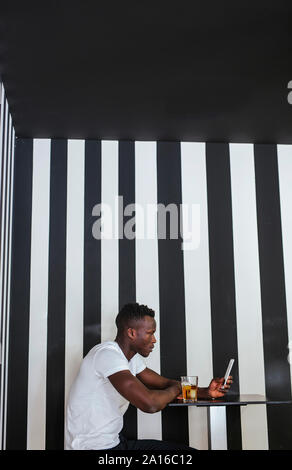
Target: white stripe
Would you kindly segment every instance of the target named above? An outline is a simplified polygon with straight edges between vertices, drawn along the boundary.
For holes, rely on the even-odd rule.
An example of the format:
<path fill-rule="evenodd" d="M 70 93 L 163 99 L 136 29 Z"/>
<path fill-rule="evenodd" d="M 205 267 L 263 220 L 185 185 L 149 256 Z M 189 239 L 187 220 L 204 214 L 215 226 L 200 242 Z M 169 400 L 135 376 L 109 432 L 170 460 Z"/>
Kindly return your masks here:
<path fill-rule="evenodd" d="M 85 140 L 68 140 L 67 187 L 67 230 L 66 253 L 66 312 L 65 316 L 66 320 L 65 343 L 65 409 L 70 388 L 78 372 L 83 356 L 83 283 L 84 261 L 84 192 L 85 144 Z"/>
<path fill-rule="evenodd" d="M 154 349 L 145 361 L 147 366 L 151 369 L 160 374 L 160 333 L 159 310 L 159 284 L 158 261 L 157 220 L 156 212 L 146 209 L 157 208 L 157 179 L 156 156 L 156 142 L 135 142 L 135 182 L 136 192 L 135 197 L 136 209 L 136 298 L 138 303 L 146 305 L 155 311 L 156 331 L 155 337 L 157 341 Z M 138 439 L 157 439 L 161 440 L 162 436 L 161 421 L 161 412 L 153 414 L 147 414 L 138 409 Z M 153 238 L 147 239 L 147 222 L 151 225 L 151 229 L 148 234 L 153 233 Z"/>
<path fill-rule="evenodd" d="M 50 139 L 33 139 L 33 164 L 32 197 L 31 245 L 30 292 L 29 352 L 28 374 L 27 441 L 27 448 L 32 450 L 45 449 L 46 395 L 46 372 L 47 338 L 48 292 L 48 267 L 49 245 L 49 215 L 50 193 Z"/>
<path fill-rule="evenodd" d="M 226 417 L 226 406 L 210 406 L 208 410 L 209 414 L 209 422 L 210 430 L 209 428 L 210 445 L 210 449 L 215 450 L 227 450 L 227 440 Z"/>
<path fill-rule="evenodd" d="M 288 335 L 288 341 L 289 355 L 288 359 L 290 364 L 290 375 L 292 381 L 292 145 L 277 145 L 278 155 L 279 181 L 281 214 L 282 230 L 283 250 L 285 282 L 287 313 Z"/>
<path fill-rule="evenodd" d="M 207 197 L 205 151 L 205 143 L 190 143 L 182 142 L 181 147 L 182 191 L 182 202 L 189 210 L 190 215 L 192 204 L 200 206 L 200 226 L 194 225 L 189 227 L 189 231 L 193 230 L 193 234 L 196 239 L 195 231 L 199 230 L 200 240 L 199 245 L 193 249 L 183 249 L 184 261 L 185 301 L 186 322 L 187 375 L 199 375 L 199 388 L 208 386 L 213 375 L 210 293 L 209 256 L 208 238 Z M 207 412 L 206 408 L 189 407 L 189 426 L 190 446 L 200 449 L 208 449 Z M 185 238 L 188 227 L 186 227 L 186 220 L 183 220 L 183 237 L 187 247 L 188 242 Z"/>
<path fill-rule="evenodd" d="M 4 451 L 6 448 L 6 434 L 7 412 L 7 396 L 8 374 L 8 362 L 9 340 L 9 331 L 10 309 L 10 300 L 11 292 L 10 288 L 11 284 L 11 258 L 12 236 L 12 231 L 13 209 L 13 199 L 14 177 L 15 137 L 15 132 L 13 126 L 12 129 L 12 138 L 11 161 L 11 176 L 10 199 L 10 214 L 9 237 L 9 243 L 8 264 L 9 268 L 8 277 L 8 310 L 6 332 L 6 346 L 5 344 L 6 352 L 5 356 L 6 360 L 4 367 L 5 367 L 5 380 L 4 403 L 4 421 L 3 425 L 4 431 L 3 439 L 4 445 Z M 12 126 L 12 121 L 10 125 Z"/>
<path fill-rule="evenodd" d="M 253 144 L 230 144 L 230 158 L 232 205 L 235 279 L 237 328 L 240 394 L 260 394 L 265 395 L 265 383 L 262 326 L 260 282 L 258 246 L 254 163 Z M 266 409 L 265 405 L 257 405 L 253 406 L 241 407 L 242 443 L 243 449 L 268 449 L 268 443 Z"/>
<path fill-rule="evenodd" d="M 104 224 L 104 228 L 107 233 L 112 233 L 108 239 L 101 238 L 101 341 L 115 340 L 116 332 L 115 319 L 118 312 L 119 304 L 119 287 L 118 283 L 119 261 L 119 241 L 116 232 L 118 229 L 118 211 L 116 206 L 118 194 L 118 141 L 102 141 L 101 153 L 102 163 L 102 188 L 101 203 L 107 205 L 110 217 L 112 214 L 112 219 L 106 219 L 102 215 L 102 220 Z"/>

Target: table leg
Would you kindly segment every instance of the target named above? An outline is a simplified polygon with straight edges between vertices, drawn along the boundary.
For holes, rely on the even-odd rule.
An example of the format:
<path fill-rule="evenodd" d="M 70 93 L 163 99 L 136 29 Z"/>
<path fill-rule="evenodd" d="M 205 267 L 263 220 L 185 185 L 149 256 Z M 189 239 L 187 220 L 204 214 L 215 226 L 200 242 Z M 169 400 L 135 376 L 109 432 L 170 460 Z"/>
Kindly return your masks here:
<path fill-rule="evenodd" d="M 222 406 L 210 406 L 206 409 L 208 409 L 208 434 L 209 450 L 227 450 L 227 444 L 226 421 L 226 407 L 221 405 Z"/>

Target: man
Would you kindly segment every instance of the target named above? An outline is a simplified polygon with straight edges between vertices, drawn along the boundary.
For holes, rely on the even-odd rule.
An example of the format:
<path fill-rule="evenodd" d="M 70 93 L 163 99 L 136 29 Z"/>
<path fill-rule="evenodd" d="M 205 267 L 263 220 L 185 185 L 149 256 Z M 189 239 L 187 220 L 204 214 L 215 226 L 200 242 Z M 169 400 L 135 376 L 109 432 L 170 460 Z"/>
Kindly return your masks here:
<path fill-rule="evenodd" d="M 195 450 L 185 445 L 157 440 L 128 440 L 120 433 L 123 426 L 123 416 L 127 409 L 130 402 L 136 407 L 146 413 L 154 413 L 160 411 L 182 393 L 180 381 L 165 378 L 146 367 L 143 357 L 148 357 L 156 342 L 155 336 L 156 324 L 154 317 L 154 311 L 146 306 L 133 303 L 124 306 L 116 317 L 117 335 L 115 341 L 107 341 L 93 347 L 85 357 L 81 365 L 80 370 L 71 388 L 68 401 L 66 418 L 65 439 L 65 448 L 75 450 L 136 450 L 140 449 L 157 450 Z M 216 398 L 224 396 L 232 381 L 230 377 L 224 390 L 221 389 L 224 379 L 213 379 L 208 388 L 198 388 L 198 398 Z"/>

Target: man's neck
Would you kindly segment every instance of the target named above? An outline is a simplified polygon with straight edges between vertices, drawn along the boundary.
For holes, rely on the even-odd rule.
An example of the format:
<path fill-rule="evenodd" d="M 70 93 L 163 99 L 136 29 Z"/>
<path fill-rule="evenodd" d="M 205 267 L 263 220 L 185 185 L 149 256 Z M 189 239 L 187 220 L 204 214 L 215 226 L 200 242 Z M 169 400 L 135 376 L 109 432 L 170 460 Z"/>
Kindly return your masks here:
<path fill-rule="evenodd" d="M 136 352 L 130 349 L 130 345 L 125 341 L 122 339 L 124 338 L 116 337 L 115 342 L 117 342 L 117 343 L 123 352 L 128 361 L 130 361 L 132 358 L 136 353 Z"/>

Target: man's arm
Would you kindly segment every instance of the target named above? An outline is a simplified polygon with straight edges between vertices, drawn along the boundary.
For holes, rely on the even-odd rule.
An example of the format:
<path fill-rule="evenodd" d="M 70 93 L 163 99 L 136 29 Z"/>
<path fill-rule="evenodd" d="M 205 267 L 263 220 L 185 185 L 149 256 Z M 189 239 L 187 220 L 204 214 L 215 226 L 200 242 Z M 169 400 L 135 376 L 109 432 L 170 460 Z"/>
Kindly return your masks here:
<path fill-rule="evenodd" d="M 177 384 L 180 388 L 180 395 L 182 392 L 181 387 L 181 383 L 178 381 L 166 378 L 158 374 L 154 371 L 146 367 L 140 374 L 137 374 L 137 378 L 146 386 L 149 388 L 160 389 L 164 389 L 172 384 L 178 383 Z M 224 388 L 224 390 L 221 388 L 224 382 L 224 378 L 214 378 L 210 383 L 209 387 L 198 387 L 198 398 L 201 399 L 219 398 L 223 397 L 230 388 L 230 386 L 232 383 L 232 376 L 229 376 L 227 383 Z"/>
<path fill-rule="evenodd" d="M 164 389 L 176 383 L 180 386 L 181 386 L 179 381 L 171 379 L 166 378 L 160 375 L 154 371 L 146 367 L 141 373 L 137 374 L 137 378 L 147 387 L 151 389 Z"/>
<path fill-rule="evenodd" d="M 136 377 L 128 370 L 123 370 L 109 376 L 108 378 L 117 391 L 132 404 L 141 410 L 147 413 L 154 413 L 161 410 L 177 396 L 180 394 L 180 386 L 176 380 L 163 390 L 151 390 L 147 387 Z"/>

